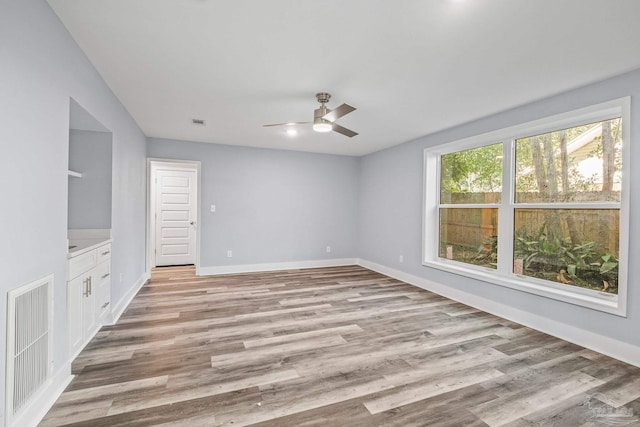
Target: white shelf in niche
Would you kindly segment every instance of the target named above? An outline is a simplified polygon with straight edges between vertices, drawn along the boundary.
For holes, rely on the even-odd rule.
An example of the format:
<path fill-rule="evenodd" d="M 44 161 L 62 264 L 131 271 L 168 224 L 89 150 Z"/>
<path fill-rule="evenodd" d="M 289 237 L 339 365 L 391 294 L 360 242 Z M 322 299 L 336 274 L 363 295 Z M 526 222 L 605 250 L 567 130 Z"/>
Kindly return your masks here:
<path fill-rule="evenodd" d="M 73 177 L 81 178 L 83 176 L 82 173 L 70 170 L 68 170 L 68 176 Z"/>

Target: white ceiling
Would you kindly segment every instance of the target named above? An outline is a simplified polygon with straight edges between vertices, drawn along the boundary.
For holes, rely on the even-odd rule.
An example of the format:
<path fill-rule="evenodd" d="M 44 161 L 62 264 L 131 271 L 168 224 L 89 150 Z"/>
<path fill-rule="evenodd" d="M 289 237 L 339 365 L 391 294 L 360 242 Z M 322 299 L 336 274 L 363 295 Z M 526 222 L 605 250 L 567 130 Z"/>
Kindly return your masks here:
<path fill-rule="evenodd" d="M 362 155 L 633 69 L 640 68 L 640 0 L 288 0 L 48 0 L 67 28 L 147 136 L 217 143 L 352 155 Z M 267 123 L 310 120 L 317 105 L 314 94 L 319 91 L 331 92 L 330 109 L 346 102 L 358 108 L 337 122 L 361 134 L 353 138 L 313 132 L 309 125 L 298 126 L 299 134 L 292 138 L 285 134 L 285 127 L 261 127 Z M 192 117 L 207 120 L 204 127 L 191 124 Z"/>

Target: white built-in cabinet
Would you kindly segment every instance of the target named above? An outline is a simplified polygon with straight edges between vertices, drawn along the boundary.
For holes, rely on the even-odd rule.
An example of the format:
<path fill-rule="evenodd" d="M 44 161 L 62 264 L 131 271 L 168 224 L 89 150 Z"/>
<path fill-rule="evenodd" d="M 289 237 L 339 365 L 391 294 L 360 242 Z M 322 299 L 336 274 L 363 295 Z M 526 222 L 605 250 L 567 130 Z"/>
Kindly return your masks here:
<path fill-rule="evenodd" d="M 70 356 L 75 357 L 94 335 L 110 316 L 111 292 L 111 242 L 97 246 L 76 255 L 71 254 L 68 261 L 67 304 L 69 334 Z"/>

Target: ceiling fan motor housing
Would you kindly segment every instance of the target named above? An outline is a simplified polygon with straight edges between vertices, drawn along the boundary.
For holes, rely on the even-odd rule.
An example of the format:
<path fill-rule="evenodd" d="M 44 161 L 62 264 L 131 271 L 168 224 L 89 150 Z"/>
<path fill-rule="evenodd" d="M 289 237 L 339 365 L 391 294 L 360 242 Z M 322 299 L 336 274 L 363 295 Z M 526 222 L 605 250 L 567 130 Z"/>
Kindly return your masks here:
<path fill-rule="evenodd" d="M 333 129 L 332 122 L 322 118 L 331 110 L 326 107 L 326 104 L 329 100 L 331 96 L 329 93 L 324 92 L 320 92 L 315 94 L 318 101 L 321 105 L 318 109 L 314 110 L 314 116 L 313 127 L 314 131 L 321 132 L 328 132 Z"/>
<path fill-rule="evenodd" d="M 313 129 L 318 132 L 328 132 L 333 129 L 332 122 L 322 118 L 331 110 L 327 108 L 323 103 L 319 108 L 314 110 Z"/>

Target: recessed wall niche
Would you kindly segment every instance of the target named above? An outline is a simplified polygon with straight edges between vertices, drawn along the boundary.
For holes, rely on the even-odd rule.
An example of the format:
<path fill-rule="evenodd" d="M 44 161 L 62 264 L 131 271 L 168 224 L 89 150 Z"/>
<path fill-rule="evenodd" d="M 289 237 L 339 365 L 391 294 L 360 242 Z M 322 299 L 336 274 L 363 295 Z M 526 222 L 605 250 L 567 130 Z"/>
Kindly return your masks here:
<path fill-rule="evenodd" d="M 112 189 L 112 133 L 73 99 L 70 99 L 69 152 L 68 208 L 68 229 L 111 229 Z"/>

